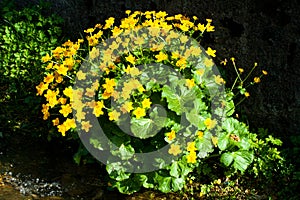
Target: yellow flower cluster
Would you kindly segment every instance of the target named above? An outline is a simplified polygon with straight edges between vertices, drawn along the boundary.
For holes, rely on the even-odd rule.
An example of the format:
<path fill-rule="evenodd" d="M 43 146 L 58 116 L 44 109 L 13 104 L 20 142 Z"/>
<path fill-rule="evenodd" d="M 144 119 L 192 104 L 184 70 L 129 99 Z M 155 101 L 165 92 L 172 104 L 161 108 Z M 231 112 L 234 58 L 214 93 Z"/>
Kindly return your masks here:
<path fill-rule="evenodd" d="M 198 31 L 201 36 L 205 31 L 210 32 L 215 30 L 211 23 L 213 20 L 207 19 L 205 25 L 197 22 L 198 18 L 194 16 L 192 21 L 187 17 L 180 14 L 174 16 L 170 16 L 165 12 L 148 11 L 144 12 L 136 11 L 132 13 L 131 11 L 126 11 L 128 17 L 122 20 L 119 26 L 114 25 L 115 19 L 112 17 L 106 20 L 104 25 L 96 24 L 94 28 L 90 28 L 84 31 L 87 34 L 86 39 L 89 46 L 89 57 L 90 61 L 96 61 L 99 57 L 101 62 L 96 64 L 100 71 L 105 72 L 98 82 L 89 83 L 88 87 L 79 89 L 73 90 L 71 86 L 75 80 L 84 81 L 88 81 L 86 72 L 77 69 L 79 65 L 84 59 L 79 56 L 80 46 L 85 41 L 81 39 L 74 43 L 70 41 L 65 42 L 61 47 L 58 47 L 42 58 L 43 62 L 47 63 L 47 69 L 49 73 L 45 75 L 44 80 L 36 87 L 37 91 L 37 95 L 44 96 L 46 101 L 42 108 L 43 117 L 45 121 L 51 116 L 50 109 L 57 110 L 61 115 L 61 117 L 53 119 L 53 125 L 57 127 L 59 132 L 63 135 L 69 130 L 75 127 L 75 119 L 71 116 L 72 110 L 75 115 L 76 121 L 80 122 L 81 127 L 76 127 L 88 132 L 92 128 L 92 124 L 86 119 L 87 109 L 92 109 L 92 113 L 97 117 L 107 115 L 108 119 L 112 121 L 117 121 L 121 118 L 123 114 L 130 114 L 137 119 L 143 118 L 147 116 L 147 110 L 150 109 L 152 103 L 149 95 L 140 81 L 137 77 L 141 74 L 140 70 L 135 66 L 146 60 L 146 62 L 165 62 L 170 63 L 179 70 L 183 70 L 189 68 L 190 64 L 188 60 L 191 57 L 199 57 L 202 53 L 201 49 L 193 46 L 189 49 L 185 49 L 184 46 L 180 47 L 180 51 L 168 52 L 164 50 L 166 43 L 175 44 L 188 42 L 188 36 Z M 149 46 L 150 55 L 137 54 L 135 50 L 129 51 L 132 45 L 142 48 L 145 44 Z M 121 35 L 129 35 L 133 30 L 142 28 L 143 27 L 150 27 L 147 32 L 139 34 L 137 30 L 134 40 L 128 37 L 117 37 Z M 191 89 L 200 83 L 194 77 L 190 77 L 186 82 L 186 87 Z M 114 108 L 108 108 L 106 102 L 112 98 L 119 104 Z M 204 59 L 205 67 L 212 67 L 214 62 L 210 59 Z M 110 43 L 106 43 L 104 33 L 108 33 L 114 40 Z M 208 47 L 206 53 L 214 58 L 216 51 Z M 163 43 L 148 39 L 158 37 L 165 36 Z M 125 81 L 119 81 L 120 76 L 125 74 L 130 77 Z M 169 141 L 175 138 L 175 132 L 171 131 L 168 135 Z M 204 75 L 204 69 L 196 69 L 196 75 Z M 216 77 L 215 82 L 219 84 L 224 83 L 222 77 Z M 96 99 L 85 103 L 80 99 L 92 98 L 96 95 Z M 98 48 L 97 44 L 103 44 L 103 51 Z M 119 55 L 119 49 L 124 49 L 123 54 Z M 176 30 L 169 33 L 166 32 L 170 30 Z M 185 34 L 179 34 L 178 31 Z M 117 90 L 118 87 L 122 89 Z"/>
<path fill-rule="evenodd" d="M 195 146 L 195 142 L 189 142 L 187 145 L 187 151 L 190 153 L 186 156 L 187 158 L 187 162 L 190 163 L 196 163 L 197 156 L 196 151 L 197 150 Z"/>
<path fill-rule="evenodd" d="M 46 100 L 46 103 L 42 105 L 43 120 L 47 120 L 50 116 L 49 109 L 60 107 L 59 112 L 64 118 L 56 118 L 52 120 L 54 126 L 57 126 L 59 132 L 64 136 L 67 131 L 72 128 L 75 128 L 75 121 L 70 115 L 72 112 L 72 106 L 71 102 L 72 96 L 72 90 L 69 86 L 63 90 L 59 90 L 58 84 L 61 84 L 64 80 L 65 77 L 70 77 L 67 75 L 72 74 L 73 67 L 81 61 L 76 59 L 77 55 L 76 55 L 81 43 L 83 43 L 83 40 L 79 40 L 75 43 L 69 41 L 65 42 L 62 47 L 58 47 L 52 51 L 51 56 L 48 54 L 42 58 L 43 62 L 47 63 L 47 68 L 48 72 L 44 78 L 43 82 L 36 86 L 37 91 L 37 95 L 44 96 Z"/>

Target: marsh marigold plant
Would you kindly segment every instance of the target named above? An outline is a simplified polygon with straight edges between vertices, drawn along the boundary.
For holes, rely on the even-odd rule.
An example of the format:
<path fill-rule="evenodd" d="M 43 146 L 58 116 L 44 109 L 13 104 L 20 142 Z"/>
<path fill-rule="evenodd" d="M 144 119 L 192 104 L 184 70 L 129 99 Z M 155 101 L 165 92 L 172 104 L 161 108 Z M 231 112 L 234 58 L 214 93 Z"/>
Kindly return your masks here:
<path fill-rule="evenodd" d="M 255 138 L 246 125 L 233 117 L 234 112 L 233 89 L 237 88 L 246 98 L 250 95 L 246 90 L 244 84 L 248 76 L 242 77 L 244 70 L 240 68 L 237 70 L 233 59 L 234 66 L 239 76 L 230 90 L 225 88 L 225 81 L 220 74 L 213 73 L 217 69 L 211 57 L 216 57 L 216 50 L 199 48 L 199 40 L 205 32 L 211 32 L 215 29 L 210 18 L 201 23 L 196 16 L 189 18 L 180 14 L 171 17 L 165 12 L 148 11 L 144 12 L 137 12 L 126 11 L 127 17 L 117 24 L 112 16 L 102 24 L 98 24 L 84 31 L 87 35 L 85 40 L 81 39 L 75 42 L 68 41 L 42 58 L 43 62 L 47 65 L 47 72 L 43 81 L 36 87 L 38 95 L 45 97 L 45 102 L 42 106 L 43 120 L 51 120 L 53 125 L 62 136 L 67 136 L 77 130 L 80 136 L 90 135 L 88 143 L 95 149 L 101 150 L 108 148 L 111 152 L 107 157 L 117 157 L 118 159 L 108 159 L 106 168 L 111 178 L 110 185 L 117 188 L 121 193 L 132 193 L 138 191 L 141 187 L 158 189 L 163 192 L 179 191 L 184 187 L 186 179 L 204 164 L 202 160 L 210 157 L 213 153 L 219 157 L 221 165 L 230 169 L 232 173 L 239 171 L 243 173 L 254 160 L 255 144 Z M 151 163 L 156 170 L 146 170 L 142 173 L 135 173 L 127 169 L 135 167 L 136 171 L 143 169 L 139 165 L 143 163 L 135 153 L 155 152 L 166 146 L 165 155 L 154 157 Z M 95 122 L 89 119 L 91 115 L 95 116 L 105 133 L 112 143 L 104 144 L 102 139 L 96 136 L 96 129 Z M 253 84 L 261 82 L 261 76 L 253 79 Z M 263 71 L 263 75 L 267 75 L 267 71 Z M 121 125 L 125 123 L 126 127 Z"/>

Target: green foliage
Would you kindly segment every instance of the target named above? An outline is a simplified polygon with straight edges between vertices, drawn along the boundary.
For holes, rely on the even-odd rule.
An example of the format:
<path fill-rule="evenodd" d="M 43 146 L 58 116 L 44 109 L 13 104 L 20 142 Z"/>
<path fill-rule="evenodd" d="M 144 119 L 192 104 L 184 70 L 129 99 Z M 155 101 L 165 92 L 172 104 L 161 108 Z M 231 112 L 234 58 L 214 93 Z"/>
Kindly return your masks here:
<path fill-rule="evenodd" d="M 283 160 L 275 146 L 281 145 L 281 141 L 270 136 L 258 139 L 258 135 L 250 132 L 249 127 L 233 117 L 237 104 L 233 100 L 238 95 L 244 95 L 243 100 L 251 95 L 245 89 L 249 86 L 247 81 L 250 74 L 243 76 L 238 71 L 232 59 L 238 77 L 231 88 L 223 89 L 225 82 L 222 77 L 214 72 L 218 70 L 209 56 L 215 57 L 215 50 L 209 48 L 204 52 L 195 41 L 188 38 L 197 30 L 200 36 L 205 30 L 213 31 L 211 20 L 207 19 L 207 25 L 200 24 L 196 25 L 181 15 L 166 18 L 167 14 L 163 12 L 132 13 L 128 12 L 128 18 L 122 20 L 120 27 L 114 25 L 114 18 L 109 18 L 104 26 L 100 25 L 85 30 L 89 46 L 84 51 L 89 51 L 89 57 L 85 59 L 80 54 L 83 50 L 79 47 L 85 41 L 79 40 L 75 43 L 68 41 L 45 58 L 51 66 L 48 71 L 51 78 L 40 83 L 37 94 L 46 96 L 46 102 L 43 106 L 44 119 L 52 118 L 60 133 L 65 136 L 76 129 L 88 145 L 93 146 L 92 151 L 99 150 L 99 156 L 104 151 L 106 162 L 106 169 L 111 180 L 110 185 L 123 193 L 130 194 L 138 191 L 142 188 L 152 188 L 165 193 L 181 191 L 192 174 L 203 175 L 217 180 L 218 176 L 233 177 L 247 173 L 262 174 L 269 178 L 277 162 Z M 147 170 L 140 173 L 136 173 L 147 160 L 150 160 Z M 77 163 L 81 162 L 81 156 L 85 156 L 85 151 L 79 151 L 75 157 Z M 106 134 L 100 133 L 99 129 L 95 128 L 95 121 L 99 123 Z M 255 77 L 251 84 L 260 82 L 260 78 L 268 73 L 264 71 L 261 77 Z M 203 194 L 211 188 L 203 186 Z M 113 35 L 107 41 L 104 34 Z M 75 116 L 71 116 L 71 105 Z M 80 70 L 75 66 L 82 63 Z M 58 99 L 65 99 L 64 104 Z M 156 22 L 145 20 L 151 18 Z M 87 117 L 88 113 L 95 118 Z M 164 147 L 166 151 L 158 151 Z M 256 63 L 251 72 L 257 67 Z M 58 117 L 57 112 L 63 115 Z M 141 24 L 147 27 L 143 29 Z M 237 90 L 237 94 L 232 93 Z"/>
<path fill-rule="evenodd" d="M 37 83 L 43 78 L 45 71 L 45 66 L 42 64 L 41 57 L 50 51 L 59 44 L 58 40 L 61 35 L 61 29 L 60 27 L 62 20 L 54 15 L 45 17 L 42 14 L 43 7 L 39 6 L 35 6 L 31 8 L 25 8 L 19 11 L 13 9 L 13 4 L 9 4 L 6 6 L 1 7 L 0 46 L 0 77 L 1 87 L 3 87 L 0 98 L 3 99 L 19 98 L 31 94 L 35 96 L 33 92 Z"/>

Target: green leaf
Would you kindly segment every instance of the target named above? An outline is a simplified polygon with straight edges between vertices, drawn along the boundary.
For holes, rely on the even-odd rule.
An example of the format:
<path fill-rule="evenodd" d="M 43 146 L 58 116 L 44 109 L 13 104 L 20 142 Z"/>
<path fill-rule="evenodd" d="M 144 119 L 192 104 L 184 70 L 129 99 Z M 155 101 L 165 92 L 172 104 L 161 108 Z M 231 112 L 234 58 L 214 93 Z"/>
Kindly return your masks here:
<path fill-rule="evenodd" d="M 233 161 L 234 157 L 232 154 L 233 153 L 224 153 L 221 155 L 220 162 L 222 163 L 226 166 L 228 167 Z"/>
<path fill-rule="evenodd" d="M 159 190 L 164 193 L 167 193 L 172 191 L 171 188 L 171 184 L 172 178 L 170 177 L 166 177 L 158 175 L 158 173 L 156 173 L 155 179 L 158 184 L 158 190 Z"/>
<path fill-rule="evenodd" d="M 226 130 L 227 133 L 233 133 L 235 129 L 234 125 L 233 124 L 233 120 L 235 119 L 231 118 L 226 118 L 222 124 L 222 128 L 225 130 Z"/>
<path fill-rule="evenodd" d="M 202 130 L 206 128 L 205 123 L 204 125 L 205 116 L 201 115 L 197 109 L 192 109 L 191 111 L 186 113 L 186 117 L 187 119 L 191 124 L 195 126 L 200 130 Z"/>
<path fill-rule="evenodd" d="M 219 136 L 218 141 L 218 146 L 220 150 L 224 151 L 227 147 L 230 141 L 228 140 L 230 140 L 229 135 L 231 134 L 221 133 L 221 136 Z"/>
<path fill-rule="evenodd" d="M 150 114 L 150 119 L 148 118 L 144 118 L 140 119 L 132 118 L 131 121 L 131 130 L 132 132 L 135 136 L 140 138 L 143 139 L 155 136 L 159 131 L 162 128 L 166 125 L 167 121 L 166 114 L 163 109 L 160 109 L 160 107 L 155 107 Z"/>
<path fill-rule="evenodd" d="M 153 137 L 158 132 L 155 132 L 154 127 L 154 121 L 151 119 L 140 119 L 132 118 L 131 121 L 131 130 L 134 135 L 139 138 L 143 139 L 151 137 Z"/>
<path fill-rule="evenodd" d="M 134 153 L 135 153 L 134 148 L 130 145 L 126 146 L 123 144 L 122 144 L 119 149 L 120 155 L 122 160 L 127 160 L 133 157 Z"/>
<path fill-rule="evenodd" d="M 154 186 L 154 184 L 153 183 L 149 183 L 149 179 L 148 178 L 149 174 L 148 176 L 144 174 L 136 174 L 135 176 L 139 177 L 139 181 L 142 183 L 143 187 L 148 188 L 153 188 Z"/>
<path fill-rule="evenodd" d="M 179 166 L 177 162 L 173 162 L 170 168 L 170 175 L 177 178 L 180 176 L 180 170 Z"/>
<path fill-rule="evenodd" d="M 165 97 L 167 100 L 168 104 L 168 108 L 173 111 L 177 113 L 176 114 L 180 115 L 182 111 L 181 108 L 180 100 L 180 96 L 173 91 L 169 86 L 164 86 L 162 89 L 162 97 Z"/>
<path fill-rule="evenodd" d="M 181 176 L 184 177 L 188 175 L 189 173 L 193 171 L 193 168 L 189 166 L 187 162 L 185 161 L 187 160 L 182 160 L 178 161 L 178 164 L 181 170 Z"/>
<path fill-rule="evenodd" d="M 185 181 L 184 180 L 183 178 L 172 178 L 171 187 L 172 185 L 172 191 L 175 192 L 181 190 L 184 186 Z"/>
<path fill-rule="evenodd" d="M 96 139 L 91 138 L 90 140 L 90 144 L 93 145 L 94 148 L 101 150 L 103 150 L 102 144 Z"/>
<path fill-rule="evenodd" d="M 197 149 L 199 149 L 198 157 L 201 158 L 207 157 L 208 155 L 208 153 L 210 153 L 214 151 L 214 148 L 212 144 L 211 139 L 212 134 L 210 133 L 204 133 L 204 135 L 201 139 L 197 139 L 195 145 Z"/>
<path fill-rule="evenodd" d="M 245 151 L 237 151 L 239 152 L 234 152 L 234 160 L 233 167 L 238 170 L 239 170 L 243 173 L 252 162 L 254 157 L 253 152 Z"/>
<path fill-rule="evenodd" d="M 129 178 L 122 181 L 119 181 L 115 182 L 115 187 L 117 187 L 119 191 L 120 192 L 124 194 L 131 194 L 136 192 L 140 190 L 141 188 L 141 183 L 139 179 L 139 177 L 135 176 L 133 178 Z"/>
<path fill-rule="evenodd" d="M 173 111 L 178 115 L 182 114 L 184 112 L 189 112 L 195 107 L 194 102 L 198 97 L 199 99 L 200 91 L 201 90 L 194 89 L 195 87 L 192 89 L 188 89 L 185 85 L 185 80 L 180 80 L 176 82 L 171 82 L 171 86 L 165 85 L 163 86 L 162 91 L 162 97 L 167 99 L 168 104 L 168 108 Z"/>
<path fill-rule="evenodd" d="M 225 112 L 227 116 L 232 116 L 234 114 L 235 110 L 235 106 L 233 101 L 231 100 L 232 101 L 227 101 L 226 103 Z"/>

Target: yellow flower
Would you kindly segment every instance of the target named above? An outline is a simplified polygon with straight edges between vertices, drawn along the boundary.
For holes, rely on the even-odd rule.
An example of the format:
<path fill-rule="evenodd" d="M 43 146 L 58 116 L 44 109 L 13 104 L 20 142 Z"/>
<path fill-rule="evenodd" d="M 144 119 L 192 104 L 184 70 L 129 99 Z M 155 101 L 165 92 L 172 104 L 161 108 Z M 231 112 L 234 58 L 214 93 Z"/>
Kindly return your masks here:
<path fill-rule="evenodd" d="M 110 46 L 109 46 L 111 50 L 114 50 L 119 48 L 119 43 L 118 43 L 115 41 L 114 40 Z"/>
<path fill-rule="evenodd" d="M 239 72 L 242 73 L 244 72 L 244 69 L 242 68 L 238 68 Z"/>
<path fill-rule="evenodd" d="M 123 87 L 122 91 L 121 96 L 124 100 L 126 100 L 130 98 L 131 90 L 132 89 L 128 88 Z"/>
<path fill-rule="evenodd" d="M 202 32 L 203 33 L 205 31 L 206 27 L 205 28 L 204 24 L 199 23 L 197 26 L 198 30 Z"/>
<path fill-rule="evenodd" d="M 42 57 L 42 62 L 44 62 L 44 63 L 49 61 L 53 58 L 50 56 L 49 55 L 47 52 L 46 56 Z"/>
<path fill-rule="evenodd" d="M 138 21 L 138 19 L 134 19 L 133 17 L 130 17 L 123 19 L 121 22 L 120 28 L 126 29 L 130 29 L 134 28 L 136 24 Z"/>
<path fill-rule="evenodd" d="M 135 62 L 136 58 L 131 54 L 129 56 L 125 57 L 126 61 L 130 62 L 131 64 L 135 64 Z"/>
<path fill-rule="evenodd" d="M 146 42 L 144 38 L 142 37 L 137 37 L 134 42 L 135 44 L 140 46 L 144 44 Z"/>
<path fill-rule="evenodd" d="M 185 32 L 189 30 L 189 27 L 184 24 L 180 24 L 179 27 L 181 30 Z"/>
<path fill-rule="evenodd" d="M 51 62 L 47 65 L 46 70 L 49 70 L 53 68 L 53 62 Z"/>
<path fill-rule="evenodd" d="M 45 90 L 47 90 L 49 85 L 47 84 L 49 83 L 46 84 L 42 82 L 37 86 L 36 87 L 37 91 L 37 95 L 40 95 L 41 96 Z"/>
<path fill-rule="evenodd" d="M 136 117 L 137 119 L 141 119 L 140 118 L 145 116 L 146 114 L 145 109 L 140 107 L 139 107 L 133 111 L 133 113 Z"/>
<path fill-rule="evenodd" d="M 167 136 L 169 141 L 171 141 L 176 138 L 176 132 L 173 130 L 172 129 L 170 133 L 169 131 L 166 135 Z"/>
<path fill-rule="evenodd" d="M 98 90 L 99 86 L 100 85 L 98 80 L 93 83 L 91 88 L 95 90 Z"/>
<path fill-rule="evenodd" d="M 67 70 L 72 70 L 73 65 L 74 67 L 74 63 L 75 63 L 73 58 L 67 58 L 63 61 L 63 65 L 69 69 Z M 67 56 L 69 55 L 64 55 Z"/>
<path fill-rule="evenodd" d="M 182 14 L 178 14 L 173 17 L 177 20 L 179 20 L 184 16 Z"/>
<path fill-rule="evenodd" d="M 89 97 L 94 97 L 95 94 L 95 90 L 92 88 L 86 88 L 86 92 L 85 95 Z"/>
<path fill-rule="evenodd" d="M 107 90 L 106 91 L 109 93 L 112 93 L 114 90 L 114 88 L 116 85 L 115 79 L 113 79 L 105 78 L 105 84 L 102 85 L 103 88 Z"/>
<path fill-rule="evenodd" d="M 266 75 L 269 73 L 265 70 L 262 70 L 262 72 L 265 76 Z"/>
<path fill-rule="evenodd" d="M 55 118 L 57 119 L 52 120 L 53 126 L 55 126 L 59 125 L 59 118 Z"/>
<path fill-rule="evenodd" d="M 217 147 L 218 142 L 218 138 L 213 136 L 212 135 L 211 139 L 214 146 Z"/>
<path fill-rule="evenodd" d="M 63 124 L 57 126 L 58 130 L 58 132 L 59 132 L 63 135 L 61 136 L 65 136 L 65 134 L 67 130 L 66 131 L 66 126 Z"/>
<path fill-rule="evenodd" d="M 67 100 L 66 98 L 60 97 L 58 100 L 59 103 L 63 105 L 66 104 Z"/>
<path fill-rule="evenodd" d="M 81 71 L 83 70 L 79 70 L 76 75 L 79 81 L 80 80 L 85 80 L 86 78 L 86 74 Z"/>
<path fill-rule="evenodd" d="M 64 51 L 67 49 L 60 47 L 55 48 L 57 49 L 52 50 L 53 57 L 54 56 L 56 59 L 60 59 L 61 58 L 61 54 L 65 52 Z"/>
<path fill-rule="evenodd" d="M 207 129 L 211 129 L 215 127 L 216 123 L 216 120 L 212 120 L 211 118 L 208 118 L 204 120 L 204 123 L 207 128 Z"/>
<path fill-rule="evenodd" d="M 200 48 L 192 46 L 190 49 L 191 50 L 191 54 L 194 56 L 199 56 L 202 52 L 202 50 Z"/>
<path fill-rule="evenodd" d="M 225 80 L 219 75 L 216 76 L 214 74 L 215 78 L 214 78 L 216 83 L 220 85 L 223 83 L 225 83 Z"/>
<path fill-rule="evenodd" d="M 213 182 L 213 183 L 219 185 L 221 184 L 221 179 L 218 179 Z"/>
<path fill-rule="evenodd" d="M 60 64 L 57 68 L 57 72 L 60 74 L 65 76 L 66 75 L 67 75 L 68 68 L 61 64 L 61 66 Z"/>
<path fill-rule="evenodd" d="M 220 62 L 221 65 L 222 63 L 225 67 L 227 63 L 228 62 L 226 58 L 224 60 Z"/>
<path fill-rule="evenodd" d="M 255 83 L 259 83 L 261 81 L 260 78 L 261 77 L 254 77 L 254 81 Z"/>
<path fill-rule="evenodd" d="M 43 95 L 45 96 L 47 101 L 49 102 L 49 106 L 52 107 L 53 107 L 58 104 L 57 95 L 59 94 L 59 90 L 58 87 L 56 91 L 53 91 L 49 89 L 47 90 L 46 94 Z"/>
<path fill-rule="evenodd" d="M 189 89 L 193 88 L 196 84 L 195 85 L 194 79 L 186 79 L 186 85 Z"/>
<path fill-rule="evenodd" d="M 249 92 L 245 92 L 244 96 L 245 94 L 245 97 L 249 97 L 250 95 L 250 93 Z"/>
<path fill-rule="evenodd" d="M 179 69 L 184 69 L 186 67 L 187 63 L 186 59 L 184 57 L 180 58 L 176 63 L 176 66 L 179 67 L 181 68 Z"/>
<path fill-rule="evenodd" d="M 86 33 L 93 33 L 95 29 L 93 28 L 89 28 L 86 30 L 83 31 Z"/>
<path fill-rule="evenodd" d="M 180 57 L 180 54 L 177 52 L 172 52 L 172 56 L 171 57 L 172 59 L 176 59 Z"/>
<path fill-rule="evenodd" d="M 81 110 L 77 110 L 76 115 L 76 119 L 77 121 L 81 121 L 85 119 L 85 117 L 86 113 Z"/>
<path fill-rule="evenodd" d="M 187 151 L 192 152 L 193 152 L 197 150 L 195 146 L 195 142 L 188 142 L 187 146 L 188 144 L 187 149 Z"/>
<path fill-rule="evenodd" d="M 131 12 L 131 10 L 126 10 L 125 12 L 128 16 Z"/>
<path fill-rule="evenodd" d="M 204 60 L 204 65 L 207 67 L 212 67 L 213 65 L 214 64 L 212 59 L 206 58 Z"/>
<path fill-rule="evenodd" d="M 81 121 L 81 126 L 83 127 L 81 127 L 84 131 L 85 129 L 85 133 L 86 131 L 87 133 L 92 126 L 89 121 L 83 121 L 82 123 Z"/>
<path fill-rule="evenodd" d="M 96 117 L 100 117 L 99 116 L 104 114 L 105 113 L 101 110 L 104 108 L 104 104 L 103 101 L 97 101 L 94 107 L 93 114 L 97 115 L 96 116 Z"/>
<path fill-rule="evenodd" d="M 197 159 L 196 152 L 192 151 L 191 151 L 187 156 L 187 163 L 196 163 L 196 157 Z"/>
<path fill-rule="evenodd" d="M 200 75 L 201 76 L 204 74 L 205 70 L 203 69 L 198 69 L 197 71 L 196 69 L 196 74 Z"/>
<path fill-rule="evenodd" d="M 47 74 L 47 75 L 48 76 L 44 77 L 44 81 L 45 83 L 49 83 L 53 82 L 54 78 L 55 77 L 51 74 Z"/>
<path fill-rule="evenodd" d="M 151 102 L 149 98 L 147 98 L 143 100 L 142 103 L 142 108 L 146 108 L 144 109 L 149 108 L 150 108 Z"/>
<path fill-rule="evenodd" d="M 108 113 L 109 119 L 110 121 L 114 121 L 112 120 L 117 121 L 118 121 L 119 117 L 120 117 L 120 113 L 118 111 L 114 110 Z"/>
<path fill-rule="evenodd" d="M 71 128 L 75 128 L 76 126 L 75 119 L 73 119 L 67 118 L 65 122 L 63 123 L 65 126 L 67 131 L 68 130 Z"/>
<path fill-rule="evenodd" d="M 167 60 L 168 59 L 168 55 L 160 51 L 158 55 L 155 56 L 155 57 L 157 60 L 157 62 L 162 62 L 160 61 Z"/>
<path fill-rule="evenodd" d="M 171 144 L 170 146 L 170 150 L 169 148 L 168 153 L 175 156 L 181 153 L 182 152 L 180 148 L 180 145 Z"/>
<path fill-rule="evenodd" d="M 206 51 L 207 54 L 213 57 L 216 57 L 215 52 L 216 54 L 216 50 L 214 50 L 209 47 L 208 47 Z"/>
<path fill-rule="evenodd" d="M 121 109 L 122 113 L 129 113 L 132 109 L 133 111 L 133 106 L 132 105 L 133 103 L 129 101 L 127 101 L 121 106 L 120 111 Z"/>
<path fill-rule="evenodd" d="M 123 32 L 123 30 L 116 26 L 110 31 L 112 32 L 114 37 L 118 36 L 119 35 Z"/>
<path fill-rule="evenodd" d="M 157 19 L 161 18 L 165 18 L 168 14 L 164 11 L 160 11 L 155 14 L 156 18 L 159 18 Z"/>
<path fill-rule="evenodd" d="M 93 47 L 91 51 L 89 53 L 89 57 L 90 59 L 94 59 L 98 57 L 100 54 L 99 49 L 95 47 Z"/>
<path fill-rule="evenodd" d="M 99 42 L 97 38 L 98 37 L 92 36 L 88 36 L 87 39 L 90 47 L 91 46 L 96 46 Z"/>
<path fill-rule="evenodd" d="M 63 81 L 63 77 L 57 72 L 55 70 L 54 74 L 55 72 L 54 78 L 55 76 L 55 80 L 57 83 L 61 83 Z"/>
<path fill-rule="evenodd" d="M 207 23 L 206 28 L 207 32 L 213 32 L 215 27 L 210 25 L 212 24 L 211 23 Z"/>
<path fill-rule="evenodd" d="M 199 139 L 203 138 L 204 133 L 202 132 L 204 131 L 197 131 L 197 134 Z"/>
<path fill-rule="evenodd" d="M 62 105 L 60 110 L 58 111 L 62 114 L 63 114 L 64 117 L 67 117 L 69 113 L 70 114 L 72 111 L 72 107 L 68 104 L 64 105 Z"/>
<path fill-rule="evenodd" d="M 112 17 L 111 17 L 106 20 L 105 21 L 106 23 L 104 27 L 103 28 L 103 29 L 107 29 L 111 27 L 114 23 L 114 20 L 116 20 Z"/>
<path fill-rule="evenodd" d="M 180 41 L 183 43 L 185 43 L 189 40 L 187 36 L 186 35 L 182 35 L 180 38 Z"/>
<path fill-rule="evenodd" d="M 73 96 L 73 89 L 70 87 L 68 87 L 64 89 L 63 94 L 71 99 Z"/>
<path fill-rule="evenodd" d="M 126 72 L 124 73 L 130 74 L 132 76 L 137 76 L 141 74 L 141 73 L 137 67 L 132 67 L 128 66 L 124 71 Z"/>

